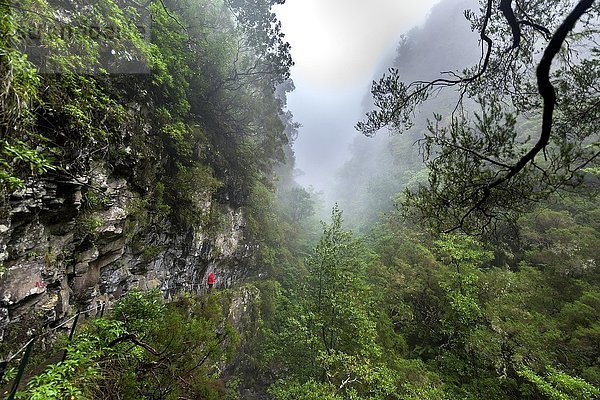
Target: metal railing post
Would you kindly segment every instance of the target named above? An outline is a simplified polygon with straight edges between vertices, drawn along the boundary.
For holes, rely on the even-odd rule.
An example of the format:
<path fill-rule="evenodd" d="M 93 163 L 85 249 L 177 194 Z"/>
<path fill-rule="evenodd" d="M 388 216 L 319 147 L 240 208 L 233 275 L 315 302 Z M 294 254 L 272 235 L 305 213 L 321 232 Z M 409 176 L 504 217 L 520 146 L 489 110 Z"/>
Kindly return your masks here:
<path fill-rule="evenodd" d="M 7 400 L 14 400 L 18 387 L 23 376 L 24 372 L 32 351 L 36 339 L 36 335 L 30 341 L 27 346 L 19 367 L 17 374 L 10 393 Z"/>
<path fill-rule="evenodd" d="M 81 314 L 82 313 L 78 313 L 75 317 L 69 336 L 68 343 L 69 344 L 71 343 L 73 338 L 78 321 L 79 317 Z M 65 349 L 61 362 L 65 362 L 68 350 L 68 349 Z"/>

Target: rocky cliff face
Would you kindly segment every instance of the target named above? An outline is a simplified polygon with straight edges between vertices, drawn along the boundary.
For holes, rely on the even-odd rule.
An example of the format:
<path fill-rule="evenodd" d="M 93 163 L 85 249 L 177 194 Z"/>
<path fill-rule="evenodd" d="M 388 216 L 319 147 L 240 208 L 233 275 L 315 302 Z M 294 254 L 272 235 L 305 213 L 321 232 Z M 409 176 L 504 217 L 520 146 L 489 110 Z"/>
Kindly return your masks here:
<path fill-rule="evenodd" d="M 106 301 L 111 302 L 133 288 L 147 289 L 158 288 L 168 297 L 180 291 L 198 292 L 206 287 L 206 277 L 211 270 L 215 272 L 218 287 L 225 287 L 258 274 L 253 262 L 255 247 L 243 241 L 244 217 L 241 210 L 225 205 L 213 205 L 206 199 L 200 199 L 205 209 L 217 210 L 219 225 L 210 229 L 194 227 L 183 230 L 174 226 L 164 218 L 158 219 L 147 213 L 139 195 L 135 193 L 125 179 L 110 177 L 102 165 L 96 165 L 88 176 L 69 179 L 48 179 L 30 183 L 27 188 L 13 194 L 3 206 L 0 221 L 0 339 L 9 331 L 13 337 L 55 322 L 75 311 Z M 97 199 L 93 208 L 89 204 L 89 198 Z"/>

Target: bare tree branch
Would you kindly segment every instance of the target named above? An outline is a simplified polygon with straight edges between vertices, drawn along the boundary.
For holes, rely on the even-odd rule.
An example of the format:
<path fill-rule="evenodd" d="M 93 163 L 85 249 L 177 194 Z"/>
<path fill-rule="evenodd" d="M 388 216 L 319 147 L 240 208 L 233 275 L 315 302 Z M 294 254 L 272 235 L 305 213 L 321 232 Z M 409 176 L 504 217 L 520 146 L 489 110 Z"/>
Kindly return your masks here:
<path fill-rule="evenodd" d="M 516 49 L 520 46 L 521 38 L 521 32 L 520 25 L 516 17 L 512 8 L 512 0 L 501 0 L 500 2 L 499 9 L 502 13 L 507 21 L 507 22 L 510 27 L 512 32 L 513 40 L 512 46 L 508 50 Z"/>

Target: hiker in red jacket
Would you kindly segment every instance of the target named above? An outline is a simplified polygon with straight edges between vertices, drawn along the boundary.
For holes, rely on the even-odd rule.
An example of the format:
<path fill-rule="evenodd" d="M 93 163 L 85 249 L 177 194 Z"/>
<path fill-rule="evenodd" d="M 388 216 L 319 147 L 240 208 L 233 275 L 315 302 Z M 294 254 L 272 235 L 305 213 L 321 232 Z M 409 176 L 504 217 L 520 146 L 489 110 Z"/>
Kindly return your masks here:
<path fill-rule="evenodd" d="M 208 276 L 207 281 L 209 289 L 213 289 L 212 288 L 215 282 L 215 276 L 213 272 L 210 272 Z"/>

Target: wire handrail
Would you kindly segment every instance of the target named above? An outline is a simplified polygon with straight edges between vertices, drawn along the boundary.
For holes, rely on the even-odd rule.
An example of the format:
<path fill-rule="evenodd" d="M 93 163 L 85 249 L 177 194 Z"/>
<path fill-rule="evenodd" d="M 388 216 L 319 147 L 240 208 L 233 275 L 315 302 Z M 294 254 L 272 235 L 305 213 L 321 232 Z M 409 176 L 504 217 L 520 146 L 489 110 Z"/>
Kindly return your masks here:
<path fill-rule="evenodd" d="M 17 351 L 10 356 L 2 361 L 9 363 L 13 360 L 22 352 L 28 347 L 30 343 L 40 338 L 47 336 L 52 333 L 61 328 L 81 315 L 84 314 L 101 309 L 106 306 L 106 302 L 99 304 L 94 307 L 78 312 L 70 318 L 64 321 L 55 327 L 48 329 L 44 332 L 36 335 L 36 334 Z"/>

